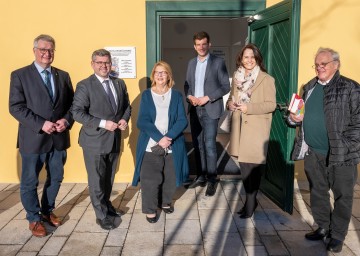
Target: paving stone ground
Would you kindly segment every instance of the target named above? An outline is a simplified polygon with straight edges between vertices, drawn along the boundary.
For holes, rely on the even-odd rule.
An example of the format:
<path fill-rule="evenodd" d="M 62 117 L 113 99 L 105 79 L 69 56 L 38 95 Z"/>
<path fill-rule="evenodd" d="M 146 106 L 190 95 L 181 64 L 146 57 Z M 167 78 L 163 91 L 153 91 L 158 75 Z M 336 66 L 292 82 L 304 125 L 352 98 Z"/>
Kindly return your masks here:
<path fill-rule="evenodd" d="M 25 217 L 25 212 L 20 201 L 19 184 L 10 184 L 0 183 L 0 255 L 37 256 L 59 255 L 64 256 L 84 255 L 161 256 L 221 256 L 302 255 L 333 255 L 327 253 L 325 244 L 321 241 L 307 241 L 304 237 L 305 233 L 317 228 L 314 223 L 309 205 L 309 190 L 307 181 L 295 182 L 293 215 L 284 212 L 261 193 L 258 197 L 259 205 L 251 219 L 240 219 L 236 213 L 243 205 L 244 193 L 241 180 L 223 181 L 219 184 L 215 197 L 205 197 L 205 188 L 188 189 L 178 188 L 174 201 L 175 213 L 167 215 L 159 211 L 160 217 L 156 224 L 149 224 L 141 210 L 141 190 L 126 183 L 116 183 L 114 187 L 111 200 L 116 208 L 124 212 L 124 216 L 115 219 L 116 229 L 109 231 L 102 230 L 95 222 L 95 215 L 90 202 L 87 184 L 63 183 L 57 199 L 57 207 L 55 213 L 63 219 L 63 225 L 57 228 L 45 224 L 49 234 L 42 238 L 33 237 L 28 229 L 28 223 Z M 360 255 L 360 179 L 355 188 L 352 219 L 342 252 L 335 255 Z M 41 195 L 42 185 L 39 185 L 39 195 Z"/>

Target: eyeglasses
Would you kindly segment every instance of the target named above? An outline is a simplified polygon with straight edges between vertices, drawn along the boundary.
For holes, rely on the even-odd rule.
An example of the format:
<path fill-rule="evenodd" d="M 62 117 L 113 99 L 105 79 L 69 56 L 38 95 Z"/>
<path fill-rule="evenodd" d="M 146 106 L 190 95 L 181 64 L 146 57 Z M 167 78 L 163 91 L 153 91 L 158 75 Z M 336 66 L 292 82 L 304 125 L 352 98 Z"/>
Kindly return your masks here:
<path fill-rule="evenodd" d="M 165 71 L 155 71 L 154 74 L 156 76 L 160 76 L 167 75 L 167 72 Z"/>
<path fill-rule="evenodd" d="M 93 62 L 96 64 L 100 66 L 104 65 L 105 66 L 110 66 L 111 64 L 111 62 L 106 62 L 96 61 L 98 62 Z"/>
<path fill-rule="evenodd" d="M 326 63 L 315 64 L 311 67 L 315 69 L 321 68 L 325 68 L 329 63 L 336 61 L 337 60 L 334 60 L 330 61 Z"/>
<path fill-rule="evenodd" d="M 54 54 L 55 50 L 56 49 L 52 49 L 40 48 L 34 47 L 37 49 L 38 49 L 41 54 L 45 54 L 48 53 L 52 55 Z"/>

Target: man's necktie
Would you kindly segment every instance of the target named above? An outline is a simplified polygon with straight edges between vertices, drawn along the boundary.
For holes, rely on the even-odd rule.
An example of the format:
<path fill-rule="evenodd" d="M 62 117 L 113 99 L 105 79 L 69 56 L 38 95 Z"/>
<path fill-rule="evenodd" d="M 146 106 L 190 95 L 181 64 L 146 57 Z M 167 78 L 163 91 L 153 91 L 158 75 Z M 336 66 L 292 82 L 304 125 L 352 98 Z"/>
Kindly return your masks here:
<path fill-rule="evenodd" d="M 44 75 L 44 82 L 50 96 L 53 101 L 53 92 L 50 79 L 50 72 L 47 70 L 43 70 L 42 72 Z"/>
<path fill-rule="evenodd" d="M 109 80 L 104 80 L 104 82 L 106 86 L 106 92 L 108 96 L 109 100 L 114 111 L 115 113 L 117 109 L 117 107 L 114 96 L 112 92 L 110 87 Z"/>

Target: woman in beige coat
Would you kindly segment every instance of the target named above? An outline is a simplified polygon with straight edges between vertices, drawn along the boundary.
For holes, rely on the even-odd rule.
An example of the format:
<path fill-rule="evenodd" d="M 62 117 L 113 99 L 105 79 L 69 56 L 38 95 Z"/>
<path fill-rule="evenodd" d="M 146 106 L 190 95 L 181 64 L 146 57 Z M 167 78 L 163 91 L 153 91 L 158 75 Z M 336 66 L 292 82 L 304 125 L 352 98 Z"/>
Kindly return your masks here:
<path fill-rule="evenodd" d="M 236 60 L 237 68 L 233 76 L 231 93 L 226 107 L 233 112 L 232 117 L 229 152 L 233 156 L 237 157 L 240 167 L 244 187 L 246 194 L 246 200 L 242 209 L 238 212 L 241 218 L 250 218 L 253 214 L 257 206 L 256 196 L 260 185 L 261 177 L 266 161 L 272 117 L 272 113 L 275 109 L 276 105 L 276 92 L 274 78 L 267 74 L 264 67 L 262 55 L 257 47 L 252 44 L 247 44 L 238 55 Z"/>

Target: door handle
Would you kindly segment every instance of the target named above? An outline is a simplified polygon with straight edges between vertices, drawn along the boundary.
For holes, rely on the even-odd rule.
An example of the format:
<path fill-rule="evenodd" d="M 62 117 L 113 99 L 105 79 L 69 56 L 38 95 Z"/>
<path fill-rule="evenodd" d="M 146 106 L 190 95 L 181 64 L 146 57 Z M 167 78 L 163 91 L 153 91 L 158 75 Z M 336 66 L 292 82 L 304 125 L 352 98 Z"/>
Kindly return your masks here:
<path fill-rule="evenodd" d="M 285 103 L 279 102 L 277 103 L 276 104 L 276 110 L 277 110 L 281 112 L 282 112 L 282 117 L 283 119 L 287 119 L 288 105 Z"/>

